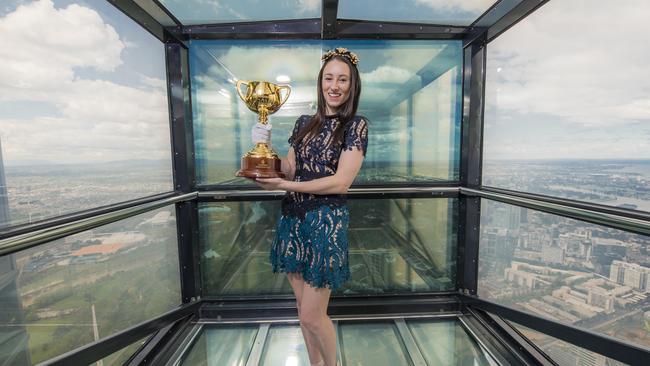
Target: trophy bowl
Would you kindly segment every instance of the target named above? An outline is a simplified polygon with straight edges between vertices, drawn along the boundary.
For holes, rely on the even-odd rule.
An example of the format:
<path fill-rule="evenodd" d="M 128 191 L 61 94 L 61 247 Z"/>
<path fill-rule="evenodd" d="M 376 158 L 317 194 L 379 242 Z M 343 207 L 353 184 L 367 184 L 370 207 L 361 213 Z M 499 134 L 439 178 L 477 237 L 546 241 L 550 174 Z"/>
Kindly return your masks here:
<path fill-rule="evenodd" d="M 263 124 L 267 124 L 269 115 L 275 113 L 287 100 L 290 94 L 291 90 L 290 85 L 279 85 L 264 81 L 249 81 L 239 80 L 236 85 L 237 91 L 240 97 L 249 109 L 259 115 L 258 121 Z M 236 176 L 250 178 L 250 179 L 261 178 L 286 177 L 281 170 L 281 160 L 268 144 L 264 142 L 257 142 L 254 148 L 245 154 L 241 159 L 241 168 L 236 174 Z M 246 85 L 246 91 L 242 92 L 241 85 Z M 283 97 L 282 93 L 283 89 L 285 92 Z"/>

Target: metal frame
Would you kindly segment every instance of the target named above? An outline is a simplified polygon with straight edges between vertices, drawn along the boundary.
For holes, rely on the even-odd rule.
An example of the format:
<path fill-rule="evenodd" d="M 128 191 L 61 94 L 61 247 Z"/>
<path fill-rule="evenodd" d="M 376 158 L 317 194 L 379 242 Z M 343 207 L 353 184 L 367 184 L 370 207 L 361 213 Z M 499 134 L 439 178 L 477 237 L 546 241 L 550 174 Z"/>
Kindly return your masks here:
<path fill-rule="evenodd" d="M 102 339 L 48 360 L 38 365 L 45 366 L 88 365 L 113 353 L 165 327 L 170 324 L 197 313 L 202 302 L 198 301 L 192 303 L 186 304 L 159 316 Z"/>
<path fill-rule="evenodd" d="M 415 187 L 409 188 L 404 187 L 396 188 L 351 188 L 347 196 L 348 199 L 365 199 L 388 198 L 459 198 L 460 187 L 454 186 L 442 186 L 440 187 L 427 187 L 419 188 Z M 268 191 L 257 189 L 250 189 L 248 190 L 226 190 L 202 191 L 198 193 L 198 202 L 205 202 L 244 201 L 271 200 L 280 200 L 284 195 L 285 191 Z"/>
<path fill-rule="evenodd" d="M 0 255 L 6 255 L 37 246 L 57 239 L 121 220 L 162 207 L 180 202 L 195 199 L 198 193 L 194 192 L 142 204 L 134 207 L 119 209 L 106 213 L 89 217 L 62 225 L 54 226 L 20 235 L 15 236 L 0 240 Z"/>
<path fill-rule="evenodd" d="M 179 42 L 184 41 L 178 36 L 180 35 L 181 23 L 165 8 L 156 0 L 106 0 L 129 17 L 151 34 L 162 42 L 166 42 L 173 39 Z"/>
<path fill-rule="evenodd" d="M 548 2 L 550 0 L 523 0 L 523 1 L 511 9 L 495 22 L 490 25 L 487 31 L 487 42 L 490 42 L 496 38 L 501 34 Z"/>
<path fill-rule="evenodd" d="M 195 186 L 194 136 L 191 115 L 191 100 L 189 70 L 189 57 L 187 48 L 181 43 L 173 42 L 165 45 L 168 85 L 170 117 L 170 129 L 173 158 L 174 184 L 176 189 L 186 192 L 193 191 Z M 201 297 L 200 262 L 198 255 L 198 213 L 196 200 L 176 206 L 177 237 L 180 269 L 182 302 L 187 303 Z"/>
<path fill-rule="evenodd" d="M 415 184 L 408 188 L 401 186 L 354 187 L 350 193 L 350 198 L 461 197 L 459 242 L 465 244 L 458 252 L 458 288 L 467 294 L 475 294 L 478 263 L 478 226 L 480 222 L 480 197 L 497 200 L 588 221 L 647 234 L 647 215 L 634 212 L 523 193 L 481 187 L 482 124 L 485 70 L 486 44 L 547 2 L 549 0 L 500 0 L 470 26 L 464 27 L 438 25 L 337 19 L 338 0 L 323 0 L 322 18 L 208 25 L 184 26 L 156 0 L 108 0 L 165 44 L 168 66 L 172 139 L 174 158 L 174 187 L 187 194 L 142 199 L 53 219 L 35 226 L 17 228 L 0 236 L 0 255 L 12 253 L 58 238 L 112 222 L 176 202 L 183 302 L 193 301 L 172 311 L 101 340 L 47 361 L 45 365 L 74 364 L 89 364 L 155 331 L 197 312 L 203 302 L 208 306 L 200 312 L 206 316 L 215 312 L 232 317 L 277 315 L 295 309 L 293 301 L 275 302 L 265 298 L 242 301 L 218 299 L 219 305 L 199 300 L 201 290 L 196 268 L 197 258 L 197 202 L 278 199 L 283 193 L 223 187 L 200 187 L 205 191 L 191 193 L 195 188 L 192 125 L 189 111 L 190 99 L 186 41 L 190 39 L 429 39 L 463 39 L 465 48 L 463 118 L 460 186 L 447 183 Z M 405 303 L 413 311 L 429 309 L 433 306 L 453 312 L 460 303 L 468 303 L 470 307 L 492 312 L 555 337 L 618 360 L 632 364 L 650 355 L 648 351 L 612 338 L 544 319 L 474 297 L 462 296 L 459 301 L 455 292 L 430 294 L 337 298 L 332 303 L 334 312 L 340 314 L 374 311 L 383 314 L 403 311 Z M 504 324 L 494 319 L 486 327 L 508 331 Z M 513 340 L 521 345 L 521 340 L 510 334 Z M 155 338 L 159 341 L 165 338 L 159 333 Z M 139 358 L 146 364 L 146 355 Z"/>
<path fill-rule="evenodd" d="M 633 218 L 628 216 L 622 216 L 619 214 L 609 213 L 595 205 L 586 204 L 580 204 L 581 208 L 563 203 L 564 199 L 556 199 L 550 200 L 544 197 L 527 194 L 511 194 L 504 191 L 465 188 L 461 186 L 460 190 L 462 195 L 478 197 L 489 199 L 553 214 L 619 229 L 643 235 L 650 235 L 650 220 L 646 219 Z"/>
<path fill-rule="evenodd" d="M 463 118 L 461 128 L 461 144 L 460 183 L 461 187 L 480 187 L 482 174 L 483 124 L 484 94 L 486 54 L 485 37 L 477 37 L 464 50 L 463 105 Z M 480 226 L 480 199 L 469 197 L 462 195 L 459 204 L 460 225 L 458 226 L 457 287 L 460 291 L 466 294 L 476 294 L 478 278 L 478 265 Z"/>
<path fill-rule="evenodd" d="M 159 200 L 177 196 L 180 192 L 171 192 L 158 194 L 114 204 L 76 212 L 69 214 L 31 223 L 7 227 L 0 231 L 0 240 L 36 231 L 50 228 L 71 223 L 80 220 L 97 216 L 103 214 L 152 202 Z"/>
<path fill-rule="evenodd" d="M 469 330 L 478 327 L 484 332 L 488 333 L 502 345 L 505 349 L 501 354 L 510 354 L 511 357 L 526 365 L 557 366 L 554 361 L 525 338 L 519 336 L 508 327 L 503 327 L 509 324 L 499 318 L 483 311 L 465 306 L 463 310 L 469 317 L 463 322 Z"/>
<path fill-rule="evenodd" d="M 475 297 L 461 295 L 462 301 L 471 308 L 476 308 L 497 315 L 553 337 L 627 364 L 632 365 L 638 365 L 647 364 L 642 361 L 650 359 L 650 350 L 624 342 L 615 338 L 593 332 L 589 330 L 582 329 L 555 321 L 530 314 L 526 312 Z"/>
<path fill-rule="evenodd" d="M 321 39 L 330 39 L 335 38 L 337 31 L 337 20 L 338 6 L 339 0 L 322 0 L 321 33 Z"/>

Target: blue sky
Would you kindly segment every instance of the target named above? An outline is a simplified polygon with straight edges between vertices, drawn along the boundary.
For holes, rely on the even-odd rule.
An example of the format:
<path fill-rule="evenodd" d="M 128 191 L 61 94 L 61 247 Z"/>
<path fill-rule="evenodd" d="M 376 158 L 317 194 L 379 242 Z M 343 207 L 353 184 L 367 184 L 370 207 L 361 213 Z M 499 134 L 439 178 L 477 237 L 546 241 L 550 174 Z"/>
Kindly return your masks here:
<path fill-rule="evenodd" d="M 650 3 L 645 0 L 629 0 L 625 2 L 594 2 L 590 0 L 553 0 L 488 44 L 484 145 L 484 159 L 650 159 L 650 69 L 647 65 L 650 54 L 650 38 L 646 18 L 650 11 Z"/>
<path fill-rule="evenodd" d="M 105 1 L 38 0 L 34 1 L 2 1 L 0 7 L 0 38 L 3 44 L 0 53 L 0 130 L 6 166 L 48 162 L 66 163 L 95 162 L 148 158 L 153 159 L 170 159 L 169 122 L 165 80 L 164 48 L 161 42 Z"/>
<path fill-rule="evenodd" d="M 96 162 L 137 158 L 169 159 L 169 131 L 165 83 L 163 44 L 105 1 L 33 0 L 0 0 L 0 129 L 5 165 L 51 162 L 67 163 Z M 650 37 L 646 24 L 650 3 L 643 0 L 630 0 L 624 3 L 599 2 L 597 6 L 590 0 L 553 0 L 488 45 L 484 153 L 485 159 L 650 158 L 650 69 L 646 65 L 650 55 Z M 493 1 L 453 2 L 438 0 L 412 0 L 410 8 L 397 4 L 388 14 L 412 18 L 415 10 L 448 17 L 482 13 Z M 405 57 L 405 50 L 393 54 L 385 50 L 393 58 L 379 62 L 373 57 L 362 59 L 365 80 L 378 82 L 410 75 L 399 70 L 420 57 Z M 253 10 L 256 1 L 234 2 L 195 0 L 193 9 L 213 9 L 245 19 L 257 15 Z M 310 16 L 321 2 L 311 0 L 282 0 L 278 12 L 299 7 L 295 17 Z M 339 16 L 363 10 L 369 1 L 340 1 Z M 368 18 L 382 15 L 366 6 Z M 406 52 L 430 52 L 425 48 L 412 48 Z M 166 0 L 170 7 L 179 1 Z"/>

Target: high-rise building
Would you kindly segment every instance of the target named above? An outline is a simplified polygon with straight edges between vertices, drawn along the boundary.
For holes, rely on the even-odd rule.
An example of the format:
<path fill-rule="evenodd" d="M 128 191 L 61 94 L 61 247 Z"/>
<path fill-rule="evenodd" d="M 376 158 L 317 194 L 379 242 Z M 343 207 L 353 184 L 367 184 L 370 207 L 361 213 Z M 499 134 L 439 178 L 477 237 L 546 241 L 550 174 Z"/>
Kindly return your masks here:
<path fill-rule="evenodd" d="M 0 141 L 0 228 L 2 228 L 9 225 L 9 211 L 8 196 L 6 184 L 6 180 L 4 168 L 1 139 Z"/>
<path fill-rule="evenodd" d="M 610 280 L 611 280 L 617 283 L 629 286 L 644 292 L 650 292 L 650 268 L 644 267 L 637 264 L 614 260 L 610 267 Z"/>
<path fill-rule="evenodd" d="M 28 349 L 28 337 L 27 332 L 24 326 L 24 317 L 23 308 L 18 293 L 18 287 L 17 283 L 18 271 L 16 264 L 15 256 L 12 254 L 0 257 L 0 275 L 3 280 L 0 283 L 0 324 L 9 324 L 16 325 L 13 331 L 3 335 L 5 344 L 14 344 L 14 353 L 0 355 L 0 364 L 31 364 Z M 2 146 L 0 140 L 0 229 L 9 226 L 10 221 L 8 199 L 2 151 Z"/>

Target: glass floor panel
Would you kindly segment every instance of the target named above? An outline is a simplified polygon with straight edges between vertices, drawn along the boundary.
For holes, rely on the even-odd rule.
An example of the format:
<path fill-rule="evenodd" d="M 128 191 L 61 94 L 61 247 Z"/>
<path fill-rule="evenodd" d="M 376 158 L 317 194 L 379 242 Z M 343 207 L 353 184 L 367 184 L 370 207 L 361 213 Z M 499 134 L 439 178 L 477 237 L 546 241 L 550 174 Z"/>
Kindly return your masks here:
<path fill-rule="evenodd" d="M 418 365 L 445 365 L 490 366 L 498 364 L 465 329 L 457 318 L 446 318 L 442 319 L 420 319 L 406 320 L 402 319 L 374 321 L 335 321 L 340 362 L 342 366 Z M 309 366 L 308 356 L 299 324 L 262 324 L 225 325 L 205 324 L 201 332 L 184 356 L 180 365 L 189 366 L 201 365 L 240 366 L 260 365 L 265 366 Z"/>
<path fill-rule="evenodd" d="M 245 324 L 234 326 L 224 326 L 205 328 L 197 338 L 192 347 L 186 354 L 181 364 L 183 365 L 230 366 L 245 366 L 258 331 L 258 326 Z"/>

